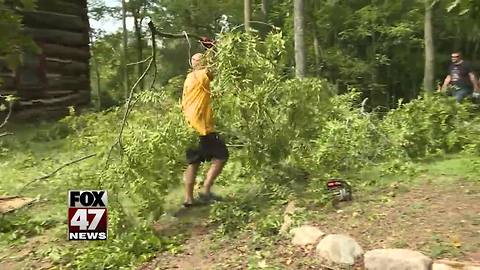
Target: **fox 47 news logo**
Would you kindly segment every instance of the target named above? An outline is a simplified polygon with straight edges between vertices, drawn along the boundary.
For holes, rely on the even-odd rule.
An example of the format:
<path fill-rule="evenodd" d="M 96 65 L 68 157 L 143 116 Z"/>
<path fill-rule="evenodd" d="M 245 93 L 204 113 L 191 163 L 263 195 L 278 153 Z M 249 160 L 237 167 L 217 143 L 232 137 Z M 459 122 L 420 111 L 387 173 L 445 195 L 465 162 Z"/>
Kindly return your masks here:
<path fill-rule="evenodd" d="M 107 192 L 104 190 L 95 190 L 77 191 L 68 191 L 68 240 L 107 240 Z"/>

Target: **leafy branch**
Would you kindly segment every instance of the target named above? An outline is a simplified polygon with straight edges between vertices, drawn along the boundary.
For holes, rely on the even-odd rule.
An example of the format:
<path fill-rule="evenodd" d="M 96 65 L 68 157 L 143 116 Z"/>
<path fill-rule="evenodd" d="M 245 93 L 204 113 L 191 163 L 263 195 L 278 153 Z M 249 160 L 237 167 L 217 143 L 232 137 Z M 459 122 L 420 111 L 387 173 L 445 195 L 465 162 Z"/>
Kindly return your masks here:
<path fill-rule="evenodd" d="M 150 56 L 146 59 L 142 61 L 135 63 L 131 64 L 137 64 L 141 62 L 149 61 L 147 67 L 131 88 L 129 94 L 125 107 L 125 111 L 123 116 L 121 125 L 119 133 L 115 142 L 110 148 L 105 165 L 105 168 L 107 168 L 114 148 L 117 146 L 120 148 L 120 151 L 122 154 L 123 150 L 122 138 L 128 117 L 135 104 L 135 102 L 132 103 L 134 90 L 136 89 L 139 84 L 145 77 L 149 72 L 153 65 L 155 68 L 154 76 L 152 84 L 150 85 L 150 89 L 152 89 L 156 78 L 157 69 L 156 62 L 156 50 L 155 33 L 156 35 L 155 29 L 152 23 L 150 21 L 149 25 L 152 35 L 151 37 L 152 41 L 152 51 Z"/>
<path fill-rule="evenodd" d="M 44 176 L 38 177 L 32 180 L 23 186 L 19 191 L 19 193 L 23 191 L 25 188 L 38 181 L 44 180 L 51 177 L 64 168 L 71 165 L 90 158 L 94 157 L 97 154 L 93 153 L 95 154 L 90 154 L 86 156 L 79 158 L 64 164 L 59 167 L 50 173 Z"/>

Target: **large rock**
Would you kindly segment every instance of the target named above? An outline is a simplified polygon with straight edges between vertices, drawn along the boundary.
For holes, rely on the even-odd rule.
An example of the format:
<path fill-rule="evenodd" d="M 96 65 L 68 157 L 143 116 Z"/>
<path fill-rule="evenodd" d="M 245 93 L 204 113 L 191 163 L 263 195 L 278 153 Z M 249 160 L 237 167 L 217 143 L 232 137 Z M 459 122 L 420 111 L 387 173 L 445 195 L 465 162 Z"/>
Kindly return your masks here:
<path fill-rule="evenodd" d="M 432 266 L 432 260 L 428 257 L 417 251 L 410 250 L 406 249 L 377 249 L 365 253 L 364 260 L 365 269 L 368 270 L 430 270 Z"/>
<path fill-rule="evenodd" d="M 299 227 L 298 227 L 291 230 L 290 233 L 294 234 L 294 236 L 292 240 L 292 244 L 297 245 L 303 246 L 311 244 L 316 244 L 323 235 L 325 235 L 321 230 L 313 226 L 308 225 L 304 225 Z"/>
<path fill-rule="evenodd" d="M 330 234 L 320 241 L 316 249 L 317 253 L 321 258 L 333 263 L 353 265 L 355 262 L 356 258 L 360 257 L 364 252 L 362 248 L 354 239 L 349 236 L 340 234 Z"/>

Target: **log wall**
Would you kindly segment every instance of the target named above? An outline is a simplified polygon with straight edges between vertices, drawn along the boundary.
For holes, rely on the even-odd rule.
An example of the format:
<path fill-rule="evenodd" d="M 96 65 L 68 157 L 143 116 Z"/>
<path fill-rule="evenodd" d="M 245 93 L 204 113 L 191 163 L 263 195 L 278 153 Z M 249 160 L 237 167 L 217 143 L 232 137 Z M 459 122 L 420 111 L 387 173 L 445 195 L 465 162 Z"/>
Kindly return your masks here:
<path fill-rule="evenodd" d="M 8 70 L 0 55 L 0 77 L 3 82 L 0 88 L 0 95 L 13 94 L 20 98 L 15 107 L 15 112 L 24 112 L 30 110 L 47 112 L 53 112 L 57 110 L 64 111 L 70 106 L 79 106 L 88 104 L 90 100 L 89 60 L 90 56 L 89 45 L 89 26 L 86 0 L 37 0 L 37 9 L 33 11 L 16 10 L 22 15 L 25 35 L 31 36 L 41 50 L 39 54 L 25 53 L 23 64 L 15 70 Z"/>

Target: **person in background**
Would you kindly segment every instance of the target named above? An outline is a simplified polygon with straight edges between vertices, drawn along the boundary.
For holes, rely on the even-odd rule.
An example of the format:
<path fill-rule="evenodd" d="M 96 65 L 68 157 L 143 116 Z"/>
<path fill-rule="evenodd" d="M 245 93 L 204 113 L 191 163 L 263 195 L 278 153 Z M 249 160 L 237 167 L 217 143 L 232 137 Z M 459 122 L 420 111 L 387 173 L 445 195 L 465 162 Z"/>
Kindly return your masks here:
<path fill-rule="evenodd" d="M 207 161 L 211 161 L 211 166 L 207 173 L 204 183 L 204 192 L 199 195 L 201 202 L 206 202 L 223 199 L 211 192 L 211 188 L 215 180 L 221 172 L 229 156 L 228 150 L 224 142 L 214 128 L 213 112 L 211 104 L 211 98 L 210 83 L 213 78 L 213 73 L 207 68 L 203 54 L 198 53 L 193 55 L 191 59 L 192 71 L 188 74 L 184 84 L 182 99 L 182 110 L 185 118 L 189 125 L 199 134 L 199 144 L 197 148 L 187 149 L 186 156 L 188 166 L 184 174 L 185 194 L 184 207 L 189 207 L 193 206 L 193 193 L 197 172 L 201 163 Z"/>
<path fill-rule="evenodd" d="M 449 68 L 449 73 L 446 77 L 440 91 L 446 92 L 448 87 L 452 88 L 451 89 L 451 94 L 456 98 L 457 102 L 461 102 L 465 98 L 473 94 L 473 92 L 477 93 L 480 92 L 480 87 L 475 75 L 469 62 L 463 60 L 460 52 L 453 52 L 451 55 L 451 64 Z"/>

